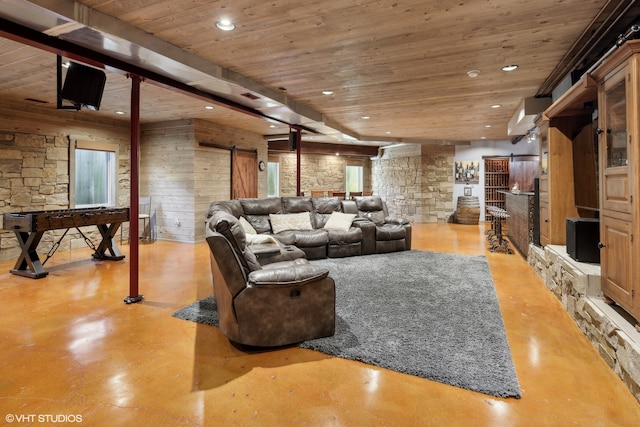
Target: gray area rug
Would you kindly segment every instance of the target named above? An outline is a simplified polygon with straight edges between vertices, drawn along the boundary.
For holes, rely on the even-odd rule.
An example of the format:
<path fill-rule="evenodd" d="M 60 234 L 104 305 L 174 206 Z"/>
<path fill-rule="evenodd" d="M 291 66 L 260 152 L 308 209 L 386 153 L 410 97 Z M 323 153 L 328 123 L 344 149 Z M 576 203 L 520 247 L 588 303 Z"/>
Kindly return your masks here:
<path fill-rule="evenodd" d="M 510 351 L 489 267 L 485 257 L 448 254 L 412 250 L 401 252 L 335 259 L 316 260 L 311 262 L 327 267 L 336 283 L 336 334 L 332 337 L 306 341 L 298 346 L 343 358 L 354 360 L 494 396 L 521 398 L 521 392 Z M 214 299 L 210 297 L 176 311 L 173 316 L 217 327 L 217 314 Z"/>

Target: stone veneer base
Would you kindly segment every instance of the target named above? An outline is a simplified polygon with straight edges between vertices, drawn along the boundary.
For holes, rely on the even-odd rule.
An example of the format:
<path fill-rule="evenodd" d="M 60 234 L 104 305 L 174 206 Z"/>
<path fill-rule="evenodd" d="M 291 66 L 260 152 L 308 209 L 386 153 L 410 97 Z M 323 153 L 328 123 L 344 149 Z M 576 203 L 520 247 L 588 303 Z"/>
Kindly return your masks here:
<path fill-rule="evenodd" d="M 602 298 L 600 269 L 599 265 L 576 262 L 568 256 L 565 246 L 549 245 L 543 248 L 530 244 L 528 254 L 528 261 L 547 286 L 560 301 L 569 314 L 598 351 L 601 356 L 613 371 L 623 382 L 640 403 L 640 334 L 633 325 L 634 320 L 619 307 L 606 304 Z"/>

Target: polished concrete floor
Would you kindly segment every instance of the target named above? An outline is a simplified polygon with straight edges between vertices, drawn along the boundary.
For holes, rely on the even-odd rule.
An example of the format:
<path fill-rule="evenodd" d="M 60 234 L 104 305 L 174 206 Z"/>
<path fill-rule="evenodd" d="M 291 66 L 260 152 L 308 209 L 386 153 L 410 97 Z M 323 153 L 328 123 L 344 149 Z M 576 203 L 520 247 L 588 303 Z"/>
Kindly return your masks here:
<path fill-rule="evenodd" d="M 501 399 L 297 348 L 249 353 L 236 349 L 215 328 L 173 318 L 171 312 L 211 293 L 207 245 L 163 242 L 140 246 L 140 291 L 146 298 L 139 304 L 125 305 L 122 299 L 129 294 L 128 258 L 120 262 L 94 261 L 86 249 L 56 253 L 46 265 L 49 276 L 38 281 L 8 274 L 15 261 L 0 261 L 0 300 L 2 304 L 0 330 L 0 412 L 7 425 L 42 425 L 74 421 L 76 425 L 99 426 L 575 426 L 640 426 L 640 405 L 615 375 L 521 256 L 488 253 L 483 225 L 419 224 L 414 225 L 414 249 L 486 255 L 490 263 L 523 396 L 519 399 Z"/>

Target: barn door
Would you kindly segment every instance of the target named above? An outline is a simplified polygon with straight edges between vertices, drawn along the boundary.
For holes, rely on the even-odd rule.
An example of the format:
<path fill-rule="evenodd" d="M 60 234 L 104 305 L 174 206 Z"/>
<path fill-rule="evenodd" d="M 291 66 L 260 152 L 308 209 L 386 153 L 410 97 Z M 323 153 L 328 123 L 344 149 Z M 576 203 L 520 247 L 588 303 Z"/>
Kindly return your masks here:
<path fill-rule="evenodd" d="M 231 195 L 231 199 L 258 197 L 257 151 L 251 151 L 241 150 L 234 148 L 231 152 L 232 160 Z"/>

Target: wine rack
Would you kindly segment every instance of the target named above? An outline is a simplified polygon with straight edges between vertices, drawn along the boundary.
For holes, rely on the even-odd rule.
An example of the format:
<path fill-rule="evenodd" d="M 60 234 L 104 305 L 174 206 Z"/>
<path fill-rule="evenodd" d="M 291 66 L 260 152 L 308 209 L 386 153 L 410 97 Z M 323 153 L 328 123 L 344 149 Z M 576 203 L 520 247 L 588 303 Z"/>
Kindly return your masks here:
<path fill-rule="evenodd" d="M 492 215 L 486 208 L 492 206 L 505 209 L 505 195 L 499 191 L 509 191 L 509 158 L 493 158 L 491 159 L 485 159 L 484 170 L 485 170 L 485 221 L 493 221 Z"/>

